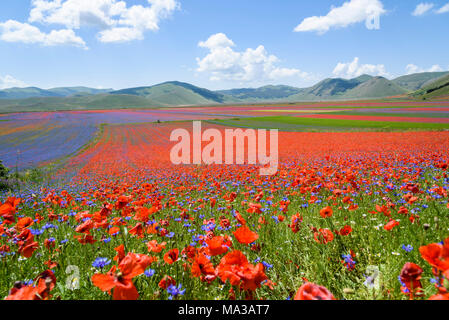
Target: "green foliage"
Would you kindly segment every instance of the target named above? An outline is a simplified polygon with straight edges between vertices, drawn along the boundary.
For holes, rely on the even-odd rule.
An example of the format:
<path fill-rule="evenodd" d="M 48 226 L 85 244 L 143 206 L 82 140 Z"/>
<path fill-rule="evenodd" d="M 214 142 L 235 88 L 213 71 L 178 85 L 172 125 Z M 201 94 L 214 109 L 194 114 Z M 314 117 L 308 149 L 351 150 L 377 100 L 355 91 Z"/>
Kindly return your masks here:
<path fill-rule="evenodd" d="M 2 162 L 2 160 L 0 160 L 0 179 L 3 178 L 3 179 L 7 179 L 8 175 L 9 169 L 4 166 Z"/>
<path fill-rule="evenodd" d="M 0 160 L 0 190 L 4 190 L 9 188 L 9 186 L 7 182 L 8 179 L 9 169 L 4 166 L 2 162 L 2 160 Z"/>

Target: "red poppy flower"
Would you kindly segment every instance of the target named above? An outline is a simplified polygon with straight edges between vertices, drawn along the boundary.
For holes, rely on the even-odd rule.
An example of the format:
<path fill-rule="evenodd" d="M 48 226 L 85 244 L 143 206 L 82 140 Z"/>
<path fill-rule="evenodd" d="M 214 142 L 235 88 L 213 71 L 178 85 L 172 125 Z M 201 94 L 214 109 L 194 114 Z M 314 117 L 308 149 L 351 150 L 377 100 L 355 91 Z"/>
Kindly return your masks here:
<path fill-rule="evenodd" d="M 94 227 L 94 222 L 90 219 L 86 221 L 78 226 L 75 230 L 76 232 L 80 233 L 84 233 L 89 234 L 90 231 L 88 231 Z"/>
<path fill-rule="evenodd" d="M 320 210 L 320 214 L 322 218 L 327 218 L 332 216 L 333 212 L 332 208 L 328 206 Z"/>
<path fill-rule="evenodd" d="M 118 254 L 114 257 L 114 261 L 117 261 L 118 265 L 125 257 L 125 254 L 124 245 L 122 244 L 120 245 L 114 249 L 117 253 Z"/>
<path fill-rule="evenodd" d="M 176 282 L 171 276 L 165 275 L 160 281 L 158 284 L 159 287 L 164 290 L 168 288 L 168 287 L 172 285 L 176 285 Z"/>
<path fill-rule="evenodd" d="M 18 231 L 20 231 L 25 228 L 29 227 L 34 224 L 34 222 L 32 218 L 28 217 L 24 217 L 24 218 L 19 219 L 15 227 Z"/>
<path fill-rule="evenodd" d="M 291 224 L 288 226 L 291 228 L 292 232 L 296 233 L 299 232 L 300 228 L 300 226 L 303 220 L 302 216 L 298 213 L 291 217 Z"/>
<path fill-rule="evenodd" d="M 342 227 L 338 233 L 343 236 L 347 236 L 348 235 L 353 231 L 351 226 L 347 225 L 346 224 L 343 228 Z"/>
<path fill-rule="evenodd" d="M 149 252 L 160 253 L 166 246 L 166 242 L 162 242 L 160 245 L 156 240 L 152 240 L 147 243 L 148 250 Z"/>
<path fill-rule="evenodd" d="M 140 255 L 132 253 L 129 253 L 120 263 L 118 268 L 121 272 L 116 272 L 115 266 L 106 274 L 94 274 L 92 277 L 92 283 L 103 291 L 110 293 L 114 288 L 113 297 L 114 300 L 136 300 L 139 296 L 139 295 L 132 281 L 133 278 L 143 273 L 145 270 L 154 260 L 146 255 Z"/>
<path fill-rule="evenodd" d="M 94 239 L 92 235 L 86 234 L 82 236 L 76 236 L 75 234 L 74 238 L 78 240 L 78 242 L 84 245 L 87 244 L 92 244 L 96 242 L 97 240 Z"/>
<path fill-rule="evenodd" d="M 399 222 L 394 220 L 391 220 L 391 221 L 387 223 L 384 227 L 385 230 L 390 231 L 395 227 L 399 225 Z"/>
<path fill-rule="evenodd" d="M 333 241 L 334 237 L 333 233 L 328 229 L 323 229 L 321 228 L 317 231 L 319 232 L 314 232 L 314 238 L 316 242 L 322 244 L 326 244 Z"/>
<path fill-rule="evenodd" d="M 51 270 L 47 270 L 43 272 L 34 280 L 37 284 L 36 286 L 26 286 L 21 283 L 16 284 L 11 290 L 6 300 L 46 300 L 50 298 L 50 292 L 55 286 L 56 282 L 56 278 Z"/>
<path fill-rule="evenodd" d="M 242 226 L 234 232 L 233 233 L 239 243 L 245 244 L 249 244 L 254 242 L 259 238 L 258 234 L 252 231 L 246 226 Z"/>
<path fill-rule="evenodd" d="M 432 296 L 427 300 L 449 300 L 449 293 L 442 293 L 438 294 Z"/>
<path fill-rule="evenodd" d="M 0 216 L 9 215 L 9 214 L 13 214 L 16 212 L 16 208 L 17 206 L 21 201 L 21 199 L 19 198 L 11 197 L 7 199 L 7 200 L 4 204 L 0 204 Z"/>
<path fill-rule="evenodd" d="M 210 239 L 206 240 L 206 242 L 208 246 L 208 251 L 209 255 L 214 256 L 220 255 L 226 253 L 231 245 L 231 241 L 222 236 L 217 236 Z"/>
<path fill-rule="evenodd" d="M 401 282 L 406 286 L 401 288 L 402 291 L 407 294 L 412 298 L 416 293 L 420 291 L 422 287 L 420 279 L 423 272 L 422 268 L 415 264 L 408 261 L 403 267 L 400 276 Z"/>
<path fill-rule="evenodd" d="M 164 261 L 168 264 L 172 264 L 178 260 L 179 254 L 179 250 L 176 248 L 168 251 L 164 256 Z"/>
<path fill-rule="evenodd" d="M 209 259 L 203 254 L 202 253 L 198 253 L 195 257 L 191 269 L 192 274 L 194 277 L 198 277 L 202 275 L 211 276 L 215 275 L 215 269 L 213 265 Z"/>
<path fill-rule="evenodd" d="M 436 243 L 428 244 L 430 245 L 420 247 L 419 250 L 423 259 L 425 260 L 432 266 L 443 272 L 449 270 L 449 237 L 444 242 L 444 244 Z"/>
<path fill-rule="evenodd" d="M 310 282 L 309 282 L 302 285 L 297 292 L 294 298 L 294 300 L 335 300 L 334 296 L 333 295 L 328 289 L 323 286 L 320 286 Z"/>
<path fill-rule="evenodd" d="M 120 230 L 120 228 L 116 226 L 112 227 L 108 230 L 108 232 L 111 236 L 112 235 L 118 233 Z"/>
<path fill-rule="evenodd" d="M 235 216 L 238 222 L 242 225 L 246 225 L 246 221 L 238 211 L 236 211 Z"/>
<path fill-rule="evenodd" d="M 30 258 L 34 252 L 35 251 L 39 248 L 39 243 L 37 242 L 27 242 L 25 243 L 19 247 L 18 252 L 23 256 L 27 258 Z"/>
<path fill-rule="evenodd" d="M 137 223 L 136 226 L 129 230 L 129 233 L 136 236 L 140 238 L 143 238 L 144 236 L 144 232 L 143 227 L 141 223 Z"/>
<path fill-rule="evenodd" d="M 248 213 L 262 213 L 261 209 L 262 207 L 263 206 L 259 203 L 255 203 L 257 204 L 250 202 L 249 204 L 249 208 L 247 210 Z"/>
<path fill-rule="evenodd" d="M 223 282 L 229 281 L 233 286 L 239 286 L 243 290 L 255 290 L 260 287 L 261 282 L 268 279 L 264 272 L 264 266 L 260 263 L 255 266 L 249 263 L 247 259 L 241 251 L 232 251 L 224 256 L 221 260 L 219 266 L 217 266 L 217 274 Z"/>

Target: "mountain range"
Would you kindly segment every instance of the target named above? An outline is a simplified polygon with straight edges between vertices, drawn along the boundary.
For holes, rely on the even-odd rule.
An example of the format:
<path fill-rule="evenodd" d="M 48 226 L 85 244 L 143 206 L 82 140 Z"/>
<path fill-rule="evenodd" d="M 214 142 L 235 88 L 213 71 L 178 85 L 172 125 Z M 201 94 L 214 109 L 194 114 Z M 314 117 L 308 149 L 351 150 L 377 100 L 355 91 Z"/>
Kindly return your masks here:
<path fill-rule="evenodd" d="M 362 75 L 353 79 L 333 78 L 326 79 L 309 88 L 299 88 L 282 85 L 271 85 L 258 88 L 242 88 L 226 90 L 213 91 L 186 83 L 175 81 L 167 82 L 151 86 L 122 89 L 123 90 L 98 89 L 83 87 L 65 87 L 49 89 L 42 89 L 34 87 L 24 88 L 13 88 L 0 90 L 0 112 L 89 109 L 146 108 L 153 108 L 169 106 L 178 106 L 278 102 L 316 101 L 370 99 L 393 97 L 407 97 L 417 99 L 429 99 L 449 94 L 449 72 L 427 72 L 407 75 L 391 80 L 378 76 Z"/>

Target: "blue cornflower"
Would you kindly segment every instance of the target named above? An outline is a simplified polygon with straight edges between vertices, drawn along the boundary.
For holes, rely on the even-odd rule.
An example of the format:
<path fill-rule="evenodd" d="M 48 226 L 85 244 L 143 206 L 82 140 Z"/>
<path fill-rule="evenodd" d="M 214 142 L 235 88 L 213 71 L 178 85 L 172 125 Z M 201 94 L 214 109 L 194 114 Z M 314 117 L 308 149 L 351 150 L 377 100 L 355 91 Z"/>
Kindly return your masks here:
<path fill-rule="evenodd" d="M 95 259 L 95 260 L 92 264 L 93 267 L 102 269 L 103 268 L 111 263 L 111 260 L 110 260 L 106 258 L 99 257 Z"/>
<path fill-rule="evenodd" d="M 273 267 L 273 265 L 268 263 L 264 261 L 262 261 L 262 263 L 265 267 L 265 268 L 269 269 Z"/>
<path fill-rule="evenodd" d="M 146 275 L 144 276 L 151 277 L 155 274 L 155 270 L 153 269 L 148 269 L 146 270 L 145 270 L 144 274 Z"/>
<path fill-rule="evenodd" d="M 398 281 L 400 282 L 402 289 L 404 293 L 409 293 L 410 291 L 405 284 L 405 283 L 402 282 L 400 274 L 398 277 Z"/>
<path fill-rule="evenodd" d="M 343 254 L 342 256 L 344 259 L 345 264 L 348 270 L 350 270 L 354 269 L 356 262 L 353 260 L 351 255 L 349 254 L 345 255 Z"/>
<path fill-rule="evenodd" d="M 169 299 L 171 300 L 179 295 L 184 295 L 186 289 L 182 289 L 182 284 L 179 284 L 179 285 L 177 288 L 176 285 L 171 285 L 167 288 L 167 292 L 170 294 Z"/>
<path fill-rule="evenodd" d="M 403 250 L 407 252 L 411 252 L 414 248 L 410 245 L 407 245 L 403 244 L 402 247 Z"/>

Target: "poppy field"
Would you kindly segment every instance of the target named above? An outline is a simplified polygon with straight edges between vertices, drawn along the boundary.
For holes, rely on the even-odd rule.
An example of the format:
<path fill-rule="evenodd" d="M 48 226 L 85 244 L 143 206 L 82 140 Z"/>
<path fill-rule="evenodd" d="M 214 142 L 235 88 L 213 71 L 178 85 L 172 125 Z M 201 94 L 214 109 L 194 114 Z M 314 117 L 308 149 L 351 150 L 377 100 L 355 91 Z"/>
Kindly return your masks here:
<path fill-rule="evenodd" d="M 449 131 L 365 132 L 279 132 L 279 170 L 274 176 L 260 176 L 255 165 L 172 165 L 169 156 L 171 131 L 177 128 L 191 129 L 191 121 L 157 123 L 107 124 L 96 139 L 58 168 L 50 185 L 28 185 L 19 192 L 0 194 L 0 295 L 7 299 L 182 299 L 203 300 L 252 299 L 300 300 L 317 299 L 449 299 L 449 203 L 448 199 Z M 212 122 L 204 126 L 224 131 L 225 127 Z"/>

